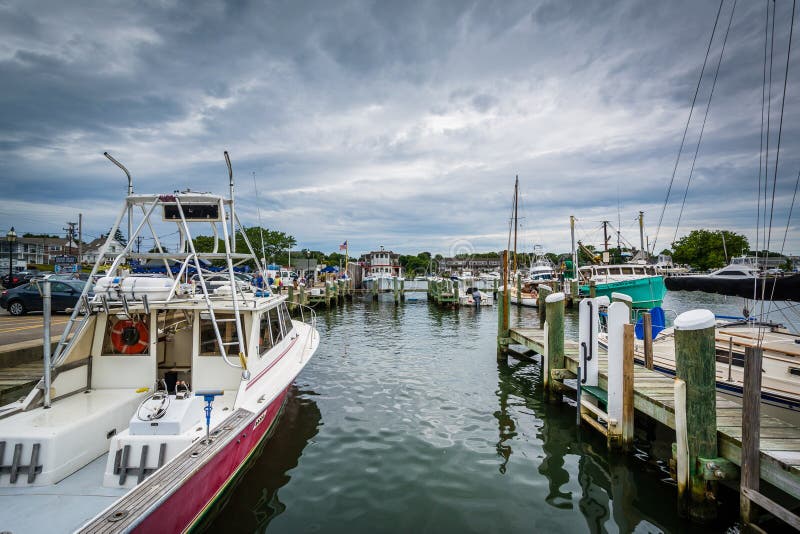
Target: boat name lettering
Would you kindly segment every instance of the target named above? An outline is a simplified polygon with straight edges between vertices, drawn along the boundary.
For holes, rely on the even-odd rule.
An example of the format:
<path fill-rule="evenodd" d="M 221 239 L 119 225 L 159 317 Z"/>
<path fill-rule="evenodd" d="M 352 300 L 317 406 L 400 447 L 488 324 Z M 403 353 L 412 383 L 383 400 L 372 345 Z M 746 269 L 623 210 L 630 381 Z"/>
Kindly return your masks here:
<path fill-rule="evenodd" d="M 255 430 L 264 419 L 266 415 L 266 411 L 265 411 L 256 419 L 252 428 L 252 430 Z"/>

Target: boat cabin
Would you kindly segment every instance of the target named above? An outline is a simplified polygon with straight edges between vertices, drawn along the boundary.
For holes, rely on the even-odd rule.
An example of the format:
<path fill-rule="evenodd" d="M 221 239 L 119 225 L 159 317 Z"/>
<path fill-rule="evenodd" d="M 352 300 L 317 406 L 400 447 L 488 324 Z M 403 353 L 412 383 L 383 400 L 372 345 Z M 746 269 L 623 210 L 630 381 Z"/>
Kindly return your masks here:
<path fill-rule="evenodd" d="M 584 266 L 579 268 L 579 274 L 582 282 L 587 283 L 592 280 L 599 282 L 617 281 L 633 279 L 657 275 L 654 265 L 626 264 L 620 265 L 592 265 Z"/>

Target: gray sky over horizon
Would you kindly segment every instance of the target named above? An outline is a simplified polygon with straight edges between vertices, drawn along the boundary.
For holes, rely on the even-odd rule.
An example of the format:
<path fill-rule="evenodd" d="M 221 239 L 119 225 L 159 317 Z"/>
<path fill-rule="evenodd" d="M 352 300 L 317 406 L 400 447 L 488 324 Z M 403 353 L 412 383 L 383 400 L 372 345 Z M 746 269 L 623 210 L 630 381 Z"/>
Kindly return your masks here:
<path fill-rule="evenodd" d="M 638 246 L 638 211 L 645 211 L 646 234 L 653 240 L 719 3 L 715 1 L 643 2 L 414 1 L 222 2 L 61 2 L 0 0 L 0 177 L 4 201 L 0 207 L 0 230 L 58 233 L 82 211 L 88 239 L 108 230 L 121 205 L 126 185 L 123 174 L 102 156 L 106 149 L 132 171 L 136 193 L 158 193 L 187 188 L 225 194 L 228 185 L 222 150 L 230 151 L 237 180 L 237 209 L 246 225 L 258 224 L 257 205 L 264 226 L 295 235 L 298 247 L 334 251 L 346 239 L 353 254 L 383 246 L 406 254 L 425 250 L 443 254 L 504 249 L 507 240 L 514 176 L 520 176 L 520 250 L 569 251 L 569 215 L 578 217 L 577 238 L 599 247 L 604 219 L 621 228 L 623 239 Z M 695 228 L 726 229 L 745 234 L 755 246 L 756 231 L 765 21 L 764 2 L 738 2 L 677 236 Z M 780 251 L 800 162 L 797 54 L 791 54 L 770 249 Z M 733 1 L 725 0 L 656 249 L 671 243 Z M 773 174 L 792 3 L 779 0 L 777 4 L 770 125 L 770 184 Z M 800 254 L 800 238 L 794 216 L 784 251 Z"/>

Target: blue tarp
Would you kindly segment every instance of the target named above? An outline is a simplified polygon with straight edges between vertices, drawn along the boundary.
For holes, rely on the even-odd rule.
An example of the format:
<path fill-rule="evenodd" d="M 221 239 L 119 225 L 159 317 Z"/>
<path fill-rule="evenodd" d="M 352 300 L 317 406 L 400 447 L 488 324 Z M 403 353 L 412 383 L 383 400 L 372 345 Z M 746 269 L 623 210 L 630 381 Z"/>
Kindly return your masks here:
<path fill-rule="evenodd" d="M 339 271 L 338 267 L 333 266 L 329 266 L 321 270 L 322 273 L 338 273 Z"/>

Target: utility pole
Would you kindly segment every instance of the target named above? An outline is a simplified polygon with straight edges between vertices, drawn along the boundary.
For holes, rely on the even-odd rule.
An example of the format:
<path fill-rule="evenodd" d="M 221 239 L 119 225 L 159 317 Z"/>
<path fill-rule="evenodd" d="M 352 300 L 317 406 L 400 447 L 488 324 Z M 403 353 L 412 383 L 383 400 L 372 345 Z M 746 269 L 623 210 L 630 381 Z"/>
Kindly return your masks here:
<path fill-rule="evenodd" d="M 143 239 L 143 237 L 141 236 L 137 236 L 136 239 L 136 247 L 137 253 L 140 253 L 140 246 Z"/>
<path fill-rule="evenodd" d="M 78 228 L 78 264 L 82 264 L 82 213 L 79 213 Z"/>
<path fill-rule="evenodd" d="M 68 245 L 68 249 L 69 255 L 72 255 L 72 244 L 74 240 L 75 234 L 75 228 L 78 224 L 74 222 L 66 222 L 68 226 L 61 229 L 67 232 Z"/>
<path fill-rule="evenodd" d="M 609 239 L 608 232 L 608 221 L 603 221 L 602 224 L 603 224 L 604 240 L 604 252 L 608 252 L 608 243 Z"/>

